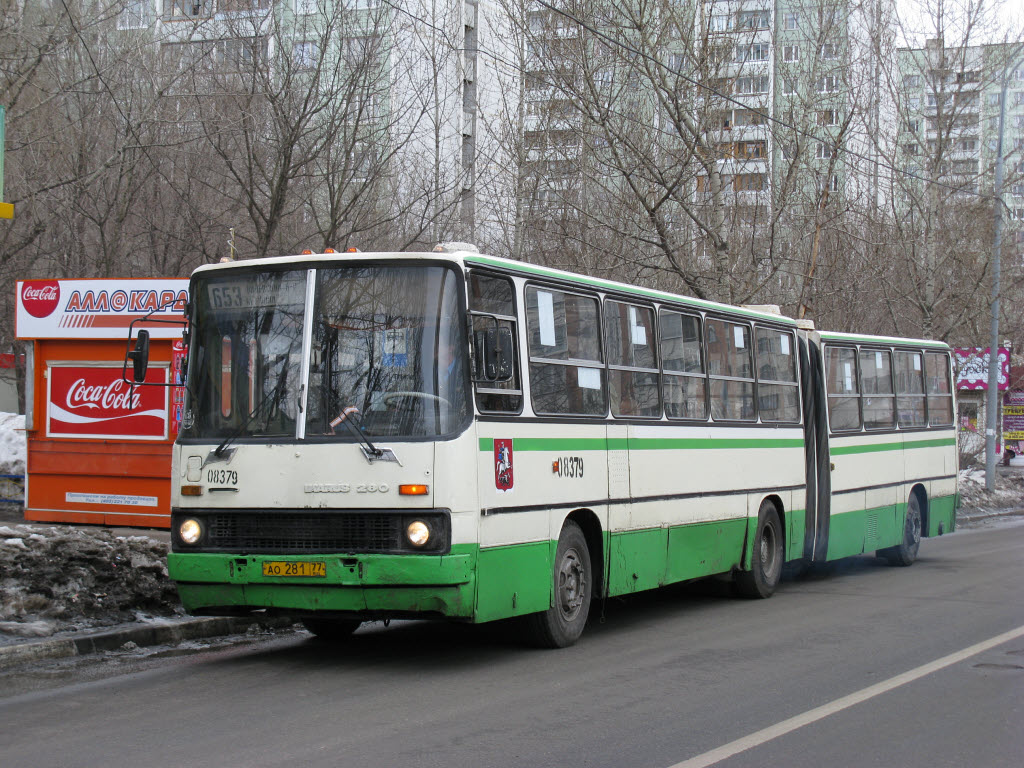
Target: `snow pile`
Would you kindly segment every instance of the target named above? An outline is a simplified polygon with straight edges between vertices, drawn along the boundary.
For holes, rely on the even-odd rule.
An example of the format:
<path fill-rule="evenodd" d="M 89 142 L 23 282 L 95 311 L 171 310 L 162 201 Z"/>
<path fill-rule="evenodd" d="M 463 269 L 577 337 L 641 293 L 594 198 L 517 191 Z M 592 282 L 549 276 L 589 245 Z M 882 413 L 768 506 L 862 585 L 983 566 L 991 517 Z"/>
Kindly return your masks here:
<path fill-rule="evenodd" d="M 166 566 L 167 544 L 144 536 L 117 536 L 106 530 L 17 524 L 0 526 L 0 643 L 13 641 L 18 638 L 48 636 L 56 632 L 103 627 L 131 621 L 143 621 L 152 616 L 171 617 L 182 613 L 176 589 L 168 578 Z"/>
<path fill-rule="evenodd" d="M 991 492 L 986 491 L 986 472 L 982 469 L 962 469 L 959 474 L 959 489 L 961 500 L 960 516 L 969 520 L 974 517 L 982 517 L 1008 510 L 1017 510 L 1024 509 L 1024 474 L 1017 472 L 1008 472 L 997 477 L 995 490 Z"/>
<path fill-rule="evenodd" d="M 0 412 L 0 474 L 25 474 L 26 456 L 25 417 L 22 415 Z"/>

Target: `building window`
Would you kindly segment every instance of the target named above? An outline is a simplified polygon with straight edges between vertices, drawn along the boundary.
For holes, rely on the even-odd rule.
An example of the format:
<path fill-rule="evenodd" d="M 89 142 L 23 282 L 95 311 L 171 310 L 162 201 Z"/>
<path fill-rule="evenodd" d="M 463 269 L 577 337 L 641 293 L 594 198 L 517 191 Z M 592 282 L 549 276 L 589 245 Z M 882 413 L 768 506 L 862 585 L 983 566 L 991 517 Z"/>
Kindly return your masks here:
<path fill-rule="evenodd" d="M 767 93 L 768 89 L 769 79 L 767 75 L 751 76 L 737 78 L 735 85 L 735 92 L 738 94 L 750 94 Z"/>
<path fill-rule="evenodd" d="M 838 110 L 831 109 L 833 110 L 825 110 L 818 113 L 818 124 L 822 126 L 835 126 L 839 124 L 839 114 Z"/>
<path fill-rule="evenodd" d="M 826 75 L 819 78 L 817 85 L 817 91 L 820 93 L 828 93 L 837 92 L 839 88 L 839 80 L 837 75 Z"/>
<path fill-rule="evenodd" d="M 766 189 L 766 174 L 750 173 L 752 174 L 738 174 L 733 177 L 733 185 L 734 191 L 740 192 L 759 191 Z"/>
<path fill-rule="evenodd" d="M 823 60 L 833 60 L 839 58 L 839 49 L 837 45 L 833 43 L 826 43 L 821 46 L 820 53 L 820 58 Z"/>
<path fill-rule="evenodd" d="M 126 0 L 124 7 L 119 16 L 117 25 L 119 29 L 136 29 L 149 27 L 152 4 L 152 0 Z"/>
<path fill-rule="evenodd" d="M 295 0 L 295 13 L 298 15 L 307 15 L 315 13 L 317 9 L 317 0 Z"/>
<path fill-rule="evenodd" d="M 789 30 L 796 30 L 799 26 L 799 14 L 794 12 L 784 13 L 783 20 L 784 18 L 784 29 Z"/>
<path fill-rule="evenodd" d="M 796 93 L 796 78 L 784 77 L 782 80 L 782 91 L 783 95 L 791 95 Z"/>
<path fill-rule="evenodd" d="M 830 159 L 833 155 L 833 145 L 821 142 L 816 145 L 816 150 L 815 155 L 817 159 Z"/>
<path fill-rule="evenodd" d="M 755 10 L 751 11 L 739 11 L 736 15 L 736 28 L 741 29 L 768 29 L 770 25 L 769 22 L 770 12 L 766 10 Z"/>
<path fill-rule="evenodd" d="M 293 47 L 293 61 L 296 68 L 305 70 L 314 68 L 318 58 L 318 45 L 314 42 L 298 42 Z"/>
<path fill-rule="evenodd" d="M 710 32 L 725 32 L 732 29 L 732 16 L 727 14 L 720 14 L 718 15 L 712 15 L 710 19 Z"/>
<path fill-rule="evenodd" d="M 785 45 L 783 48 L 783 60 L 786 62 L 795 62 L 799 61 L 799 46 L 795 45 Z"/>
<path fill-rule="evenodd" d="M 769 56 L 769 44 L 765 43 L 756 43 L 748 45 L 738 45 L 735 50 L 734 61 L 738 62 L 755 61 L 766 61 Z"/>
<path fill-rule="evenodd" d="M 905 89 L 916 88 L 920 87 L 920 75 L 906 75 L 903 79 L 903 85 Z"/>

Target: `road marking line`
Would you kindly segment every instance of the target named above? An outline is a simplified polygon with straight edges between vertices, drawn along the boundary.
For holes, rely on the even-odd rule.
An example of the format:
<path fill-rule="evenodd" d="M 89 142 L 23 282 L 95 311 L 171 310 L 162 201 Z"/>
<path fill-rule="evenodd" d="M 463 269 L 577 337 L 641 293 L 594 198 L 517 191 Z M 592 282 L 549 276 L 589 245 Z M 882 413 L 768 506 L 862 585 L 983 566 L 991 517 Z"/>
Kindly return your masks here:
<path fill-rule="evenodd" d="M 670 766 L 670 768 L 705 768 L 732 756 L 811 724 L 850 707 L 945 668 L 1004 643 L 1024 636 L 1024 626 L 1009 631 L 861 690 L 758 731 L 692 758 Z"/>

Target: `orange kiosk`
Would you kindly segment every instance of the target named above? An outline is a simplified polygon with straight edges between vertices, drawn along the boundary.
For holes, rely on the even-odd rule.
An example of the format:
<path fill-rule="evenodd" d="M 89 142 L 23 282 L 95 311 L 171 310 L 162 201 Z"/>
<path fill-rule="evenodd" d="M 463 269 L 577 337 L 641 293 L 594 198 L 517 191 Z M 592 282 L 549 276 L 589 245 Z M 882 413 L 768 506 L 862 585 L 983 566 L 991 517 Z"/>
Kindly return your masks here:
<path fill-rule="evenodd" d="M 187 279 L 123 279 L 53 280 L 17 281 L 16 335 L 26 342 L 26 411 L 27 461 L 25 485 L 25 516 L 26 520 L 167 528 L 170 523 L 171 446 L 181 423 L 184 388 L 177 386 L 132 386 L 122 378 L 131 322 L 151 331 L 150 360 L 146 383 L 164 385 L 178 381 L 185 353 L 181 339 L 188 286 Z"/>

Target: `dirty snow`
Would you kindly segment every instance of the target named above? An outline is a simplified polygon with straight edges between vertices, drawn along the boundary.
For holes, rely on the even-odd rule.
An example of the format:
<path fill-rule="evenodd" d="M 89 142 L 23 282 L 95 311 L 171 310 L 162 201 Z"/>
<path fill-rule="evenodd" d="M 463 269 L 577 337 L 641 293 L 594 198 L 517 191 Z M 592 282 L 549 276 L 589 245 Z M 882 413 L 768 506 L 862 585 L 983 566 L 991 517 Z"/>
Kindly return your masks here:
<path fill-rule="evenodd" d="M 0 474 L 25 474 L 26 456 L 25 417 L 22 415 L 0 412 Z"/>
<path fill-rule="evenodd" d="M 168 577 L 166 566 L 167 544 L 144 536 L 118 536 L 105 529 L 31 524 L 0 525 L 0 644 L 32 637 L 45 637 L 55 633 L 112 626 L 117 624 L 183 615 L 177 592 Z"/>

